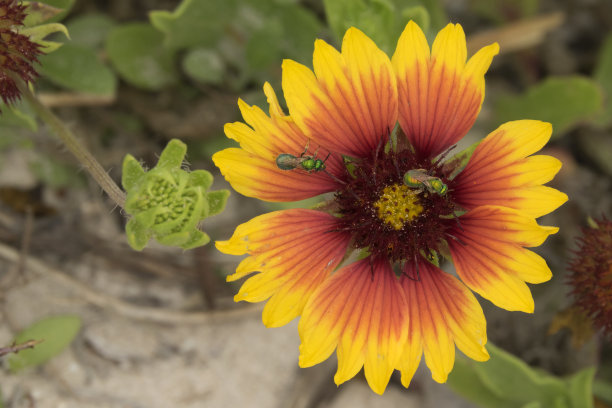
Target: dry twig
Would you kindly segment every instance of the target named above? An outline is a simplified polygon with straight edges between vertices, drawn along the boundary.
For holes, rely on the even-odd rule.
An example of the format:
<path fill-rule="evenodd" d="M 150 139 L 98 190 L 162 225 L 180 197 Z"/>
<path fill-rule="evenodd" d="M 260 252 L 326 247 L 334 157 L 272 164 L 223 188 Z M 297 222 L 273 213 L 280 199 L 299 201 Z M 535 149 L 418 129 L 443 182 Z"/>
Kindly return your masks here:
<path fill-rule="evenodd" d="M 492 43 L 497 41 L 500 46 L 500 52 L 507 53 L 518 51 L 534 47 L 542 42 L 547 33 L 560 26 L 565 19 L 565 15 L 562 11 L 553 13 L 505 25 L 499 28 L 484 31 L 473 34 L 470 36 L 467 44 L 468 48 L 468 53 L 471 55 L 481 48 Z"/>
<path fill-rule="evenodd" d="M 38 344 L 39 344 L 45 340 L 29 340 L 23 343 L 19 344 L 12 343 L 12 345 L 4 347 L 0 347 L 0 357 L 9 354 L 13 353 L 17 353 L 20 351 L 27 349 L 31 349 Z"/>
<path fill-rule="evenodd" d="M 260 304 L 228 310 L 218 310 L 207 312 L 190 312 L 137 306 L 95 290 L 64 273 L 47 265 L 33 257 L 29 257 L 26 262 L 26 266 L 32 273 L 36 273 L 46 277 L 50 277 L 58 283 L 73 290 L 80 296 L 89 302 L 103 308 L 108 308 L 121 315 L 133 319 L 174 324 L 199 324 L 230 319 L 237 319 L 260 313 L 262 309 Z M 12 262 L 18 262 L 20 256 L 18 251 L 8 246 L 0 244 L 0 257 Z"/>

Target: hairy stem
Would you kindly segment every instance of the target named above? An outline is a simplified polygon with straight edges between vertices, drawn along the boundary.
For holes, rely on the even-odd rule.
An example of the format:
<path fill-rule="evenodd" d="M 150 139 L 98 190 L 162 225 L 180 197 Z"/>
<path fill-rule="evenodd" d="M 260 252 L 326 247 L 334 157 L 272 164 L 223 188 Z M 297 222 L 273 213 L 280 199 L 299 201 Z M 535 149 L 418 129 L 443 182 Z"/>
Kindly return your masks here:
<path fill-rule="evenodd" d="M 53 112 L 43 105 L 31 91 L 26 83 L 19 79 L 16 82 L 23 96 L 42 121 L 46 123 L 74 156 L 115 203 L 119 206 L 123 208 L 125 203 L 125 193 L 112 179 L 105 170 L 90 152 L 81 144 L 78 141 L 74 135 L 66 126 Z"/>

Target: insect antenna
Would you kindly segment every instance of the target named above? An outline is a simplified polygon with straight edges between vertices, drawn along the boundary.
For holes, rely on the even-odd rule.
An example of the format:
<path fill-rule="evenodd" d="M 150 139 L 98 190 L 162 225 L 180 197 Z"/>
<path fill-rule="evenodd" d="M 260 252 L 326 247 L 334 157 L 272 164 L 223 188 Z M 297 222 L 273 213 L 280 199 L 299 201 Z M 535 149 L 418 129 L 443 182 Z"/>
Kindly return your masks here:
<path fill-rule="evenodd" d="M 417 256 L 416 252 L 413 257 L 416 273 L 417 277 L 416 279 L 408 274 L 409 273 L 404 272 L 404 275 L 409 279 L 416 282 L 420 282 L 420 275 L 417 257 Z"/>
<path fill-rule="evenodd" d="M 446 233 L 444 234 L 457 242 L 463 246 L 467 246 L 467 243 L 466 243 L 458 237 L 455 236 L 449 233 Z"/>
<path fill-rule="evenodd" d="M 310 139 L 308 139 L 306 144 L 305 149 L 299 157 L 303 157 L 307 152 L 309 147 Z"/>
<path fill-rule="evenodd" d="M 456 143 L 455 145 L 453 145 L 447 149 L 442 153 L 440 155 L 433 164 L 433 165 L 437 167 L 440 163 L 440 162 L 444 160 L 449 153 L 457 147 Z"/>

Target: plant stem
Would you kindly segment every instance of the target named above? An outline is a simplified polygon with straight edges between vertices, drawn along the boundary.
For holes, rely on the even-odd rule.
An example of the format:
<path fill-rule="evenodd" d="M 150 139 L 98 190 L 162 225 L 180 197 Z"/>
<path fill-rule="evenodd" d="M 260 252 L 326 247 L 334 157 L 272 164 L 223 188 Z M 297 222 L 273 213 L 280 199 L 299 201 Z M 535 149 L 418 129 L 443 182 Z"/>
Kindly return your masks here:
<path fill-rule="evenodd" d="M 16 81 L 20 91 L 23 96 L 42 121 L 46 123 L 74 156 L 115 203 L 119 206 L 123 208 L 125 204 L 125 193 L 112 179 L 105 170 L 90 152 L 82 145 L 78 141 L 74 135 L 56 115 L 39 101 L 35 95 L 30 90 L 27 84 L 20 79 Z"/>

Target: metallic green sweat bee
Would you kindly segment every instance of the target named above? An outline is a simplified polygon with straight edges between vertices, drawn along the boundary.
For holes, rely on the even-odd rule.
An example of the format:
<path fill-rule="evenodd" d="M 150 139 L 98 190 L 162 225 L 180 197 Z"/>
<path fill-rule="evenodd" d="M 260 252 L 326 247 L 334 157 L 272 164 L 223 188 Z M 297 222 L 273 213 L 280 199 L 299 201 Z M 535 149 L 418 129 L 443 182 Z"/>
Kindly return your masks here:
<path fill-rule="evenodd" d="M 440 195 L 445 195 L 448 190 L 447 184 L 444 184 L 440 178 L 428 175 L 424 169 L 413 169 L 405 173 L 404 178 L 404 182 L 407 186 L 417 188 L 423 188 L 427 189 L 430 193 L 434 193 Z"/>
<path fill-rule="evenodd" d="M 286 153 L 279 154 L 276 159 L 276 163 L 279 169 L 289 171 L 297 168 L 301 168 L 308 172 L 315 172 L 324 171 L 326 167 L 325 164 L 331 153 L 323 160 L 317 158 L 317 151 L 312 155 L 306 155 L 309 143 L 307 144 L 305 150 L 299 157 Z"/>

